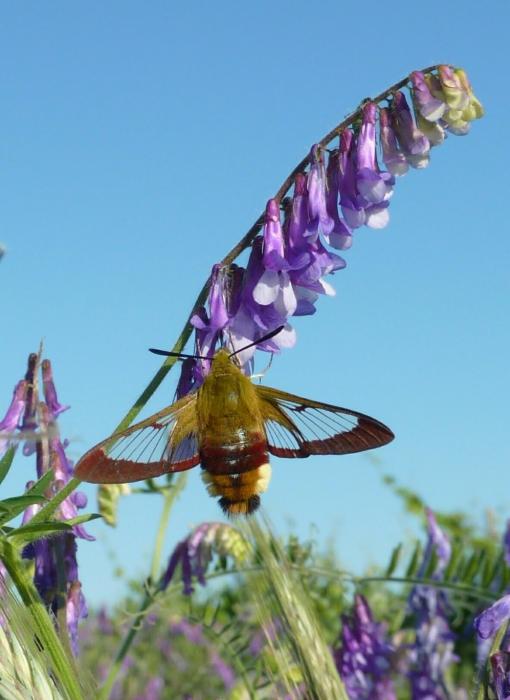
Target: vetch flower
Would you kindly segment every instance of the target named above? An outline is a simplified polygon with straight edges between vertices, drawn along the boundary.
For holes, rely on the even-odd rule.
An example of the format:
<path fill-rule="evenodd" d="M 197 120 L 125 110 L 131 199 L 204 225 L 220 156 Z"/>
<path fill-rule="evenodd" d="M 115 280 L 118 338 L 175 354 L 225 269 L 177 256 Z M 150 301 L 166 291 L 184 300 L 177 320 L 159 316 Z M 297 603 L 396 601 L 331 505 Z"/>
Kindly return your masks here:
<path fill-rule="evenodd" d="M 413 700 L 446 700 L 441 688 L 444 687 L 445 674 L 449 666 L 458 659 L 453 652 L 454 636 L 449 627 L 447 616 L 448 600 L 444 592 L 432 586 L 420 585 L 414 587 L 409 597 L 409 608 L 416 621 L 416 635 L 414 644 L 409 653 L 410 669 L 408 673 L 411 686 Z M 440 580 L 451 555 L 451 547 L 448 539 L 438 524 L 432 511 L 428 508 L 426 512 L 427 520 L 428 539 L 419 573 L 422 576 L 429 566 L 434 551 L 437 558 L 436 568 L 432 574 L 433 578 Z"/>
<path fill-rule="evenodd" d="M 263 239 L 263 249 L 262 264 L 264 268 L 262 274 L 253 289 L 253 300 L 262 306 L 273 305 L 284 319 L 293 314 L 297 306 L 297 302 L 288 272 L 291 263 L 286 259 L 283 233 L 280 221 L 279 207 L 276 200 L 272 199 L 267 203 Z"/>
<path fill-rule="evenodd" d="M 78 575 L 76 536 L 88 540 L 96 539 L 87 533 L 82 525 L 74 525 L 72 531 L 47 539 L 35 540 L 23 550 L 23 557 L 34 560 L 34 583 L 44 603 L 55 615 L 64 600 L 67 626 L 73 651 L 77 654 L 77 628 L 79 620 L 88 614 Z M 39 356 L 32 353 L 29 359 L 29 367 L 26 379 L 31 394 L 26 399 L 30 410 L 25 415 L 26 423 L 39 432 L 39 438 L 35 443 L 37 477 L 41 477 L 51 469 L 54 476 L 49 495 L 55 495 L 73 477 L 73 466 L 66 454 L 67 441 L 61 442 L 55 417 L 68 407 L 59 403 L 54 385 L 50 361 L 46 360 L 42 362 L 44 391 L 46 402 L 38 402 L 37 379 Z M 86 506 L 86 495 L 81 492 L 74 492 L 62 501 L 57 511 L 57 518 L 68 520 L 77 516 L 78 509 Z M 22 523 L 27 524 L 40 509 L 40 505 L 32 505 L 25 510 Z M 28 482 L 27 489 L 34 483 Z"/>
<path fill-rule="evenodd" d="M 9 434 L 15 432 L 20 426 L 22 417 L 25 411 L 28 388 L 28 382 L 22 379 L 15 387 L 10 405 L 4 417 L 0 422 L 0 459 L 7 451 L 12 443 Z"/>
<path fill-rule="evenodd" d="M 475 628 L 478 634 L 481 639 L 487 639 L 495 634 L 504 622 L 510 619 L 510 594 L 506 594 L 492 605 L 475 618 L 474 623 Z"/>
<path fill-rule="evenodd" d="M 339 186 L 341 210 L 347 224 L 351 228 L 357 228 L 365 224 L 372 228 L 384 228 L 389 220 L 389 213 L 387 209 L 389 203 L 388 199 L 377 203 L 370 202 L 357 191 L 357 143 L 353 133 L 350 129 L 345 129 L 340 135 L 339 160 Z"/>
<path fill-rule="evenodd" d="M 328 244 L 339 250 L 344 250 L 350 248 L 352 244 L 352 233 L 346 223 L 339 215 L 338 207 L 339 199 L 339 162 L 338 164 L 339 155 L 337 149 L 330 154 L 328 161 L 327 174 L 326 206 L 329 214 L 334 223 L 334 227 L 328 235 L 324 234 L 324 237 Z"/>
<path fill-rule="evenodd" d="M 231 527 L 220 523 L 203 523 L 194 529 L 189 536 L 178 543 L 171 556 L 161 583 L 161 589 L 165 590 L 173 578 L 178 566 L 180 565 L 184 595 L 190 595 L 194 592 L 193 581 L 195 577 L 202 586 L 206 585 L 205 574 L 215 552 L 223 556 L 231 556 L 238 561 L 242 561 L 247 556 L 248 546 L 238 531 Z"/>
<path fill-rule="evenodd" d="M 380 171 L 377 163 L 376 152 L 376 129 L 377 105 L 373 102 L 367 102 L 363 107 L 362 125 L 357 139 L 356 160 L 356 188 L 359 194 L 368 202 L 372 204 L 379 204 L 386 201 L 391 197 L 395 180 L 391 173 Z"/>
<path fill-rule="evenodd" d="M 497 700 L 509 700 L 510 696 L 510 653 L 506 651 L 498 651 L 492 655 L 490 659 L 492 674 L 492 688 L 496 694 Z"/>
<path fill-rule="evenodd" d="M 447 108 L 447 104 L 443 99 L 439 99 L 432 94 L 424 75 L 421 71 L 413 71 L 410 76 L 413 87 L 412 96 L 413 94 L 413 104 L 415 105 L 416 111 L 420 113 L 424 119 L 434 122 L 440 119 L 444 114 Z"/>
<path fill-rule="evenodd" d="M 44 359 L 41 364 L 45 402 L 54 418 L 56 418 L 63 412 L 69 409 L 69 405 L 63 405 L 59 403 L 54 383 L 51 363 L 48 359 Z"/>
<path fill-rule="evenodd" d="M 307 180 L 309 216 L 308 230 L 311 235 L 316 235 L 320 232 L 327 236 L 333 231 L 334 225 L 334 220 L 330 217 L 326 203 L 326 192 L 327 186 L 326 169 L 324 159 L 324 149 L 317 144 L 313 144 L 310 153 L 310 167 Z"/>
<path fill-rule="evenodd" d="M 427 166 L 429 162 L 430 143 L 421 131 L 415 125 L 412 114 L 404 94 L 400 90 L 394 94 L 390 110 L 394 130 L 397 136 L 400 148 L 409 164 L 415 168 L 423 168 Z"/>
<path fill-rule="evenodd" d="M 372 613 L 367 601 L 363 596 L 356 594 L 352 615 L 343 615 L 342 622 L 341 643 L 339 649 L 334 652 L 335 661 L 339 674 L 345 684 L 350 700 L 396 700 L 396 693 L 390 675 L 394 648 L 388 639 L 385 625 L 374 621 Z"/>
<path fill-rule="evenodd" d="M 396 176 L 404 175 L 408 171 L 409 165 L 405 156 L 399 148 L 396 135 L 392 125 L 389 108 L 381 108 L 379 112 L 380 128 L 380 138 L 384 164 L 390 173 Z"/>

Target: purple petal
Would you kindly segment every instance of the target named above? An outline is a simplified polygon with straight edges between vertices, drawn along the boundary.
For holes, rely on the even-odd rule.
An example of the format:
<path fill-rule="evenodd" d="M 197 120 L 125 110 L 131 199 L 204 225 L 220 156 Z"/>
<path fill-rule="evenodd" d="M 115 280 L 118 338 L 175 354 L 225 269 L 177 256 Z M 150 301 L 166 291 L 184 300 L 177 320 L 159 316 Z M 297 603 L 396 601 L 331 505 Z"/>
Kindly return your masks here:
<path fill-rule="evenodd" d="M 42 361 L 41 369 L 42 367 L 43 387 L 45 400 L 48 407 L 54 418 L 55 418 L 61 413 L 69 409 L 69 405 L 63 405 L 59 403 L 54 383 L 52 369 L 50 361 L 46 359 Z"/>
<path fill-rule="evenodd" d="M 382 108 L 380 111 L 380 137 L 383 156 L 383 161 L 389 172 L 396 176 L 404 175 L 408 171 L 409 166 L 404 155 L 399 149 L 395 132 L 391 123 L 389 108 Z"/>
<path fill-rule="evenodd" d="M 434 122 L 442 117 L 446 109 L 446 102 L 433 96 L 426 81 L 423 73 L 419 71 L 413 71 L 410 76 L 413 87 L 413 101 L 421 115 L 428 121 Z"/>
<path fill-rule="evenodd" d="M 22 379 L 15 387 L 10 405 L 4 417 L 0 422 L 0 432 L 11 433 L 15 431 L 20 425 L 22 417 L 25 411 L 28 387 L 28 382 Z M 2 457 L 10 446 L 10 442 L 9 437 L 0 437 L 0 457 Z"/>
<path fill-rule="evenodd" d="M 508 593 L 474 619 L 474 625 L 478 634 L 482 639 L 486 639 L 492 636 L 504 622 L 510 619 L 510 595 Z"/>
<path fill-rule="evenodd" d="M 263 234 L 263 264 L 266 269 L 276 271 L 286 269 L 287 265 L 282 228 L 280 220 L 280 209 L 276 199 L 270 199 L 266 206 Z"/>
<path fill-rule="evenodd" d="M 326 235 L 330 234 L 334 227 L 334 222 L 328 212 L 326 202 L 326 172 L 323 153 L 323 149 L 316 144 L 311 148 L 310 155 L 310 169 L 308 175 L 307 184 L 309 200 L 309 231 L 314 234 L 320 231 Z"/>
<path fill-rule="evenodd" d="M 405 97 L 401 91 L 395 93 L 390 112 L 391 114 L 393 127 L 397 136 L 400 147 L 410 165 L 416 168 L 426 167 L 429 158 L 430 144 L 428 140 L 420 130 L 415 125 L 412 114 Z"/>

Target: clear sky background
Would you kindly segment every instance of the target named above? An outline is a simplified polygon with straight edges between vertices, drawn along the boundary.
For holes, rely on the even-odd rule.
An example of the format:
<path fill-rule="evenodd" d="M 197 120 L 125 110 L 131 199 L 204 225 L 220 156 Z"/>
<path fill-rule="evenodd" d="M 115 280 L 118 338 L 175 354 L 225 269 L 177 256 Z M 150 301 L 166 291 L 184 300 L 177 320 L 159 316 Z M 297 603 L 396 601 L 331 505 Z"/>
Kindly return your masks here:
<path fill-rule="evenodd" d="M 433 509 L 464 509 L 480 520 L 488 507 L 510 517 L 509 342 L 508 122 L 510 110 L 508 94 L 510 5 L 506 2 L 447 4 L 303 2 L 111 2 L 0 3 L 1 104 L 0 241 L 8 250 L 0 265 L 0 287 L 2 295 L 0 413 L 8 406 L 13 386 L 24 373 L 27 356 L 43 338 L 62 402 L 73 406 L 59 421 L 73 458 L 109 434 L 156 371 L 160 362 L 146 348 L 173 344 L 210 269 L 244 234 L 297 161 L 366 96 L 374 95 L 412 71 L 442 61 L 464 66 L 487 113 L 467 137 L 453 137 L 433 152 L 429 169 L 411 172 L 397 183 L 387 230 L 356 230 L 347 268 L 330 279 L 338 296 L 319 300 L 316 316 L 297 319 L 298 344 L 275 360 L 264 382 L 288 391 L 367 412 L 392 427 L 397 440 L 376 453 L 302 460 L 273 460 L 273 480 L 263 502 L 279 533 L 292 528 L 305 537 L 313 523 L 319 542 L 333 537 L 344 564 L 359 573 L 370 562 L 386 562 L 393 546 L 408 535 L 410 523 L 397 499 L 380 483 L 382 470 L 420 492 Z M 99 541 L 80 543 L 79 554 L 85 595 L 94 602 L 115 600 L 126 588 L 112 576 L 111 551 L 130 576 L 146 576 L 159 509 L 155 498 L 136 496 L 122 501 L 117 531 L 95 522 L 90 527 Z M 222 518 L 215 501 L 206 496 L 198 469 L 193 472 L 171 519 L 166 552 L 196 523 Z M 19 457 L 2 493 L 14 496 L 34 474 L 34 460 Z M 149 405 L 154 411 L 171 402 L 176 380 L 171 374 Z M 86 487 L 94 510 L 94 487 Z"/>

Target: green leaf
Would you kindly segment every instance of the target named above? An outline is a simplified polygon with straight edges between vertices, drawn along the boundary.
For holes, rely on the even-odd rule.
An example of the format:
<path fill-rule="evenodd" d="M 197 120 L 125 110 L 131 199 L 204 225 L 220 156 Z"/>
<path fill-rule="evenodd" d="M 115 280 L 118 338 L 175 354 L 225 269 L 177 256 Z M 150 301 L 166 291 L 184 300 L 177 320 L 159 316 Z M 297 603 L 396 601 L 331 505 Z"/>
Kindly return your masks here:
<path fill-rule="evenodd" d="M 458 572 L 462 565 L 463 557 L 462 548 L 461 544 L 457 542 L 453 544 L 450 559 L 444 573 L 444 577 L 445 581 L 452 581 L 455 577 L 456 572 Z"/>
<path fill-rule="evenodd" d="M 48 470 L 39 480 L 35 482 L 31 488 L 27 490 L 26 495 L 39 495 L 43 496 L 51 484 L 54 479 L 54 473 L 52 469 Z"/>
<path fill-rule="evenodd" d="M 87 514 L 81 515 L 71 519 L 62 521 L 64 523 L 71 526 L 77 525 L 104 517 L 100 514 L 96 513 Z"/>
<path fill-rule="evenodd" d="M 7 451 L 0 461 L 0 485 L 7 475 L 9 471 L 13 461 L 16 450 L 16 446 L 11 446 Z"/>
<path fill-rule="evenodd" d="M 27 491 L 27 495 L 5 499 L 1 502 L 3 507 L 7 509 L 5 513 L 0 518 L 0 525 L 11 520 L 25 510 L 29 505 L 40 504 L 47 500 L 41 495 L 30 495 Z"/>
<path fill-rule="evenodd" d="M 414 549 L 413 554 L 410 561 L 405 573 L 405 578 L 411 578 L 415 576 L 419 567 L 422 552 L 422 548 L 420 542 L 417 542 Z"/>
<path fill-rule="evenodd" d="M 52 521 L 52 522 L 29 524 L 11 531 L 7 536 L 12 542 L 18 546 L 25 545 L 32 541 L 39 539 L 43 537 L 69 531 L 73 528 L 66 522 Z"/>
<path fill-rule="evenodd" d="M 393 549 L 389 563 L 384 576 L 390 577 L 394 572 L 399 562 L 403 546 L 401 542 Z"/>
<path fill-rule="evenodd" d="M 438 562 L 438 556 L 435 548 L 431 553 L 430 558 L 425 569 L 422 574 L 423 578 L 430 579 L 428 578 L 433 578 L 434 574 L 435 574 Z"/>
<path fill-rule="evenodd" d="M 478 564 L 480 556 L 480 551 L 474 551 L 471 555 L 463 567 L 460 573 L 459 577 L 460 581 L 467 584 L 471 582 L 477 572 Z"/>

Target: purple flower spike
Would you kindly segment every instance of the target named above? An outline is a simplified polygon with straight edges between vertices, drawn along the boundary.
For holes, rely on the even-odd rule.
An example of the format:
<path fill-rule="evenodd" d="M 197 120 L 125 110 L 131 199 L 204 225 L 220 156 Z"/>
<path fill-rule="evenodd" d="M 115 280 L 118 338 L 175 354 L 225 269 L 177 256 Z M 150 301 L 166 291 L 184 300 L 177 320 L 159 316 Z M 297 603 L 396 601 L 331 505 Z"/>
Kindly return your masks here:
<path fill-rule="evenodd" d="M 54 418 L 55 418 L 61 413 L 69 409 L 69 405 L 63 405 L 59 403 L 53 379 L 52 367 L 50 361 L 46 359 L 42 361 L 41 367 L 42 371 L 44 395 L 46 403 Z"/>
<path fill-rule="evenodd" d="M 499 651 L 491 656 L 490 660 L 492 672 L 493 684 L 493 689 L 496 694 L 497 700 L 509 700 L 510 696 L 510 653 L 506 651 Z"/>
<path fill-rule="evenodd" d="M 410 76 L 413 87 L 413 101 L 421 115 L 428 121 L 435 122 L 443 116 L 447 107 L 445 101 L 433 96 L 425 79 L 424 74 L 420 71 L 414 71 Z"/>
<path fill-rule="evenodd" d="M 4 455 L 11 445 L 11 442 L 7 436 L 2 437 L 1 433 L 13 433 L 16 429 L 20 427 L 21 420 L 25 410 L 27 397 L 28 383 L 26 380 L 21 380 L 16 386 L 13 393 L 13 397 L 10 405 L 3 419 L 0 421 L 0 458 Z"/>
<path fill-rule="evenodd" d="M 192 581 L 195 576 L 201 585 L 205 585 L 205 574 L 212 557 L 211 546 L 213 540 L 220 525 L 216 523 L 204 523 L 199 526 L 185 539 L 178 543 L 171 556 L 162 583 L 162 590 L 166 589 L 173 577 L 177 566 L 181 564 L 181 572 L 184 595 L 191 595 L 194 590 Z"/>
<path fill-rule="evenodd" d="M 310 169 L 308 175 L 307 184 L 309 199 L 309 224 L 308 228 L 311 236 L 317 235 L 319 231 L 327 236 L 333 231 L 334 225 L 334 221 L 330 216 L 326 204 L 326 190 L 327 186 L 326 171 L 324 160 L 324 151 L 319 145 L 315 144 L 311 149 L 310 154 Z"/>
<path fill-rule="evenodd" d="M 334 654 L 335 662 L 340 675 L 345 684 L 350 700 L 396 700 L 396 693 L 390 677 L 392 657 L 395 651 L 387 638 L 386 628 L 383 624 L 375 622 L 367 600 L 362 596 L 356 595 L 352 616 L 343 616 L 340 648 Z"/>
<path fill-rule="evenodd" d="M 420 130 L 415 125 L 412 114 L 404 94 L 400 91 L 395 94 L 391 107 L 392 123 L 397 136 L 400 147 L 410 165 L 415 168 L 423 168 L 428 165 L 429 159 L 430 144 L 428 140 Z"/>
<path fill-rule="evenodd" d="M 457 660 L 453 652 L 454 636 L 449 628 L 447 616 L 448 602 L 446 595 L 436 588 L 419 584 L 412 591 L 409 598 L 409 607 L 416 619 L 416 636 L 414 645 L 409 649 L 409 658 L 411 665 L 409 673 L 413 700 L 444 700 L 443 693 L 437 694 L 445 681 L 445 674 L 449 666 Z M 428 540 L 420 570 L 420 576 L 427 569 L 433 553 L 437 554 L 437 564 L 432 576 L 439 581 L 451 555 L 451 548 L 447 537 L 439 527 L 432 511 L 427 510 Z"/>
<path fill-rule="evenodd" d="M 356 187 L 359 194 L 370 204 L 379 204 L 389 199 L 393 193 L 394 177 L 388 172 L 381 173 L 378 166 L 376 156 L 376 128 L 377 106 L 374 102 L 369 102 L 364 105 L 362 124 L 358 138 L 356 156 Z"/>
<path fill-rule="evenodd" d="M 390 113 L 388 108 L 381 108 L 379 113 L 380 121 L 380 137 L 383 156 L 383 161 L 389 172 L 395 176 L 401 176 L 408 172 L 409 165 L 404 155 L 398 147 L 397 138 L 392 125 L 390 117 Z"/>
<path fill-rule="evenodd" d="M 501 625 L 510 618 L 510 594 L 506 594 L 478 616 L 473 622 L 479 636 L 483 639 L 487 639 L 497 632 Z"/>

